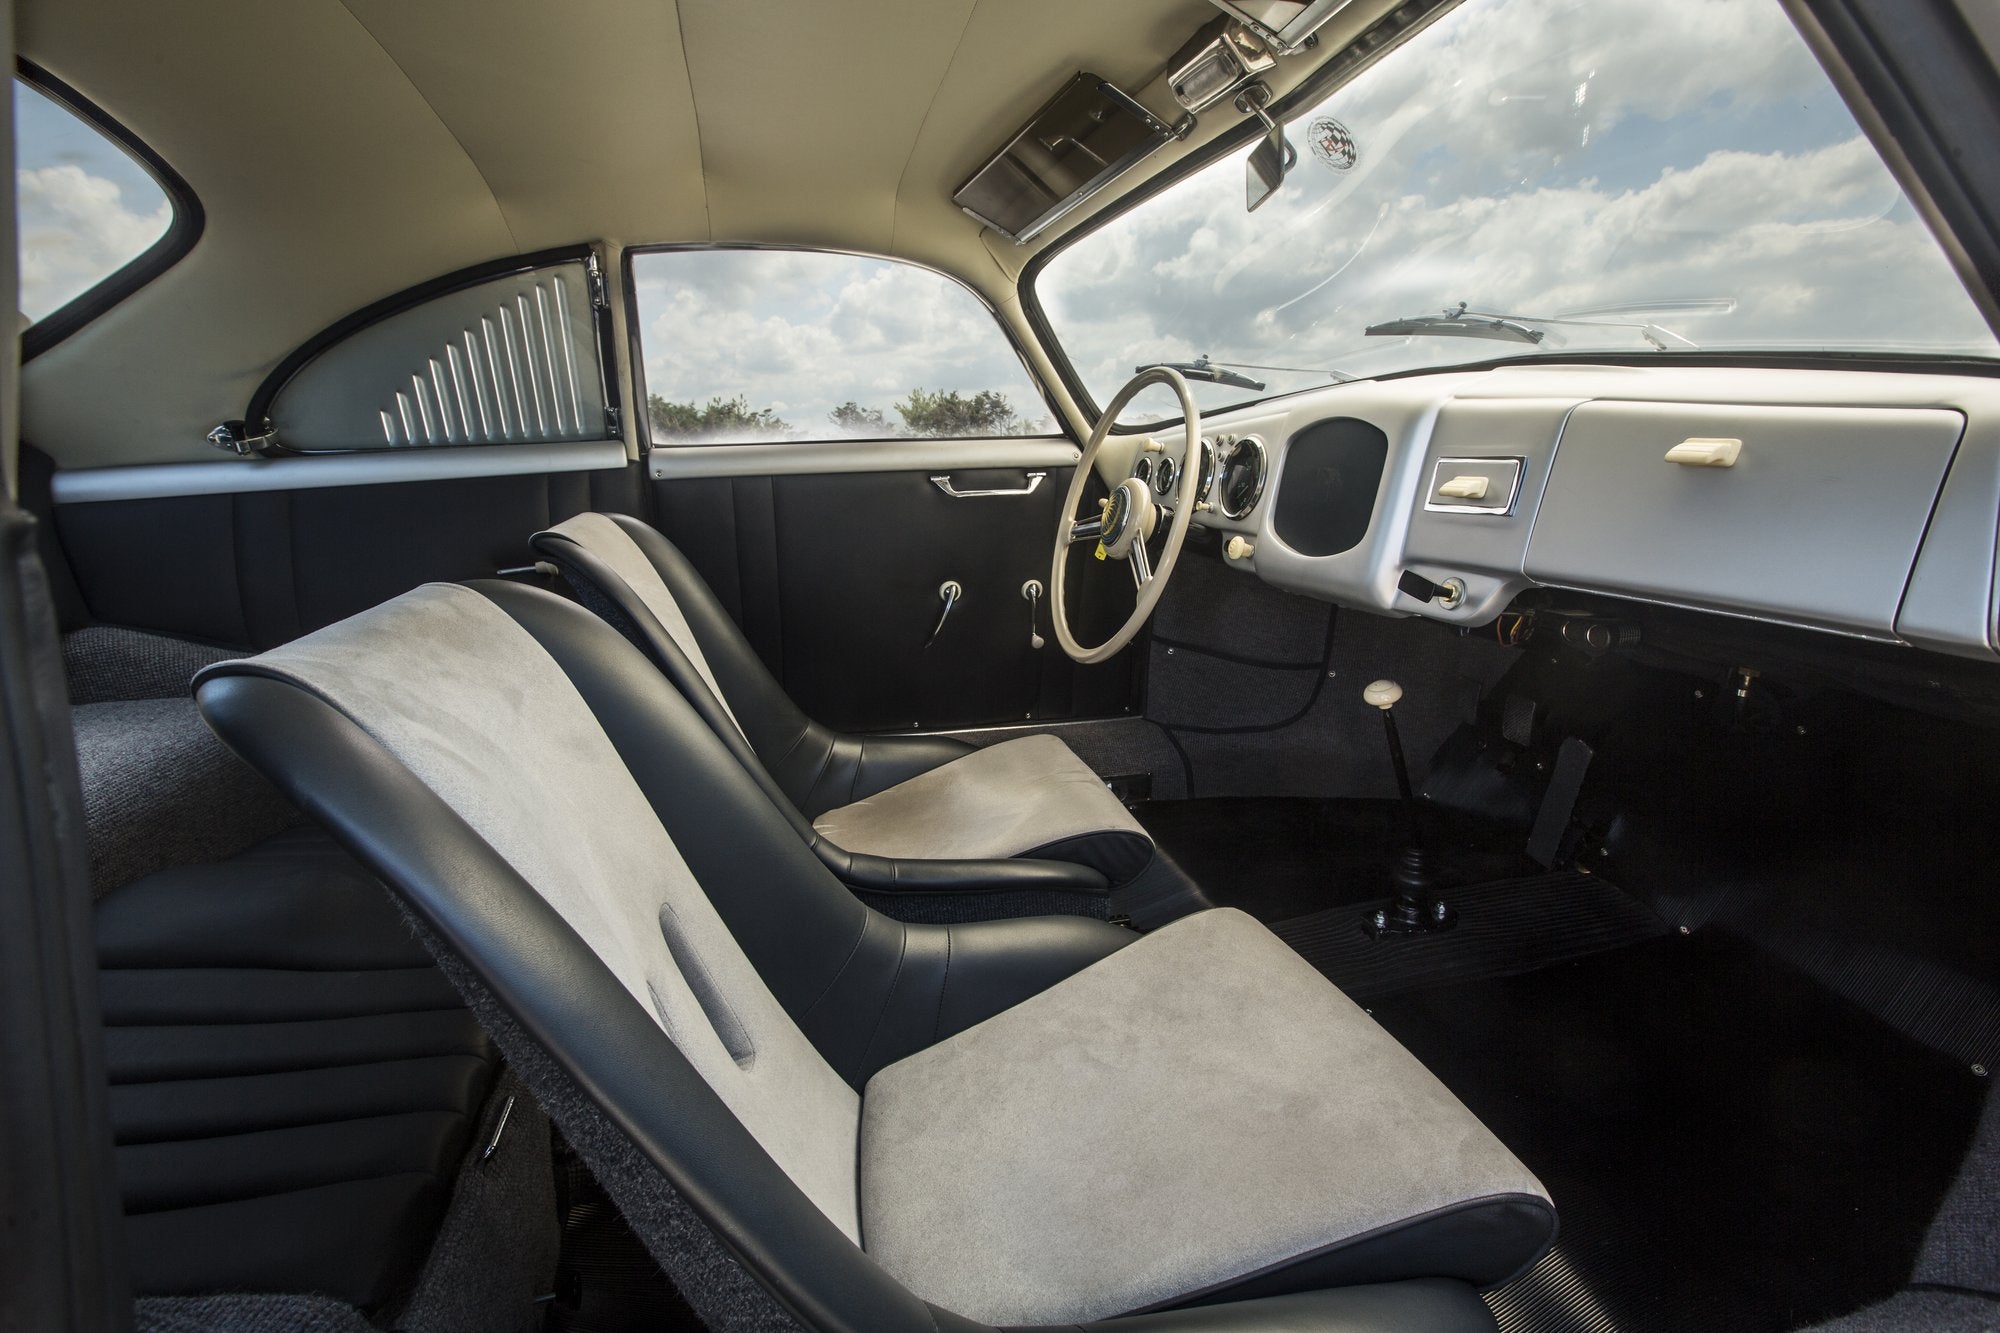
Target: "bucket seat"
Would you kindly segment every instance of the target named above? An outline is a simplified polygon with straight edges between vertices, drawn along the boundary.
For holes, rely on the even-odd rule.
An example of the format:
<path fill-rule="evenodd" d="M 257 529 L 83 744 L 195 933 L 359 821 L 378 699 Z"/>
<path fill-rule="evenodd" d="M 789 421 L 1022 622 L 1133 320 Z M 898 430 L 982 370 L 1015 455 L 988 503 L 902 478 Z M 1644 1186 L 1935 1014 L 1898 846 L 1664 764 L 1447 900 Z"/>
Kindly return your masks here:
<path fill-rule="evenodd" d="M 1554 1212 L 1541 1185 L 1421 1064 L 1265 928 L 1234 910 L 1197 912 L 1147 936 L 1079 916 L 927 926 L 892 922 L 850 895 L 800 841 L 683 697 L 620 635 L 581 608 L 536 589 L 434 584 L 261 656 L 206 669 L 197 696 L 209 724 L 396 890 L 489 1029 L 704 1316 L 724 1327 L 798 1326 L 884 1333 L 1062 1325 L 1113 1318 L 1128 1329 L 1491 1327 L 1471 1288 L 1504 1282 L 1537 1259 L 1553 1237 Z"/>
<path fill-rule="evenodd" d="M 800 832 L 847 883 L 894 893 L 1005 892 L 1045 895 L 1026 910 L 1064 910 L 1046 894 L 1086 892 L 1102 904 L 1102 884 L 1123 885 L 1145 870 L 1156 854 L 1151 838 L 1098 777 L 1059 738 L 1039 734 L 981 748 L 945 737 L 847 736 L 815 722 L 783 691 L 692 563 L 657 530 L 630 516 L 589 512 L 534 536 L 536 552 L 559 568 L 581 600 L 635 641 L 690 700 L 722 742 L 763 781 L 770 798 L 795 815 Z"/>

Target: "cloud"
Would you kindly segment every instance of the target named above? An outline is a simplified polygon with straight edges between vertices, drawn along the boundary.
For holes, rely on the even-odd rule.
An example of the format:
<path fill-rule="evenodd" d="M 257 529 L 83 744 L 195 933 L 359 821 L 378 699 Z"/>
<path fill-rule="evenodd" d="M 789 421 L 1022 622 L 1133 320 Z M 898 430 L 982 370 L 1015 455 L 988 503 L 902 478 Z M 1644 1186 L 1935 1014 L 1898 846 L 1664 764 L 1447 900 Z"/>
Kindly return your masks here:
<path fill-rule="evenodd" d="M 1243 212 L 1240 156 L 1183 181 L 1075 244 L 1045 268 L 1038 290 L 1056 332 L 1102 402 L 1140 361 L 1191 357 L 1369 373 L 1482 359 L 1527 349 L 1505 343 L 1436 338 L 1364 338 L 1366 325 L 1455 305 L 1539 316 L 1619 304 L 1726 298 L 1732 311 L 1649 316 L 1706 346 L 1994 351 L 1993 340 L 1932 241 L 1776 6 L 1729 0 L 1471 0 L 1293 124 L 1304 159 L 1283 190 L 1255 215 Z M 1318 115 L 1333 115 L 1351 130 L 1361 153 L 1354 170 L 1337 174 L 1309 156 L 1303 132 Z M 1645 349 L 1631 330 L 1555 326 L 1547 347 Z M 1251 372 L 1279 391 L 1328 382 L 1324 374 Z M 1196 386 L 1207 406 L 1253 397 L 1238 389 Z"/>
<path fill-rule="evenodd" d="M 17 185 L 21 238 L 20 307 L 31 319 L 38 319 L 67 303 L 149 248 L 167 230 L 172 218 L 171 204 L 163 198 L 152 211 L 141 213 L 128 206 L 120 186 L 74 163 L 18 170 Z"/>
<path fill-rule="evenodd" d="M 1003 392 L 1031 430 L 1054 430 L 1050 415 L 1000 325 L 972 293 L 934 272 L 897 262 L 807 251 L 674 251 L 637 257 L 635 271 L 648 392 L 679 402 L 742 395 L 752 408 L 772 406 L 807 439 L 838 436 L 827 414 L 850 399 L 897 422 L 893 404 L 914 389 Z"/>

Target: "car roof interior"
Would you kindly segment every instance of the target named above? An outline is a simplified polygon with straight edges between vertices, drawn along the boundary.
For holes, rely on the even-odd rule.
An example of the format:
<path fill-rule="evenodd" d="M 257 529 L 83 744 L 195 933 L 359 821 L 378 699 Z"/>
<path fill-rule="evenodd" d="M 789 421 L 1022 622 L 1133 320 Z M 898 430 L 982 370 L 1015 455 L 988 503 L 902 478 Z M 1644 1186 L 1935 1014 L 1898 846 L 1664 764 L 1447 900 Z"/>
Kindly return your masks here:
<path fill-rule="evenodd" d="M 149 1333 L 610 1333 L 635 1328 L 907 1333 L 1538 1333 L 1974 1329 L 2000 1327 L 2000 824 L 2000 17 L 1975 0 L 856 0 L 0 1 L 16 66 L 7 270 L 21 335 L 5 375 L 0 812 L 0 1079 L 14 1108 L 0 1178 L 19 1237 L 0 1324 Z"/>

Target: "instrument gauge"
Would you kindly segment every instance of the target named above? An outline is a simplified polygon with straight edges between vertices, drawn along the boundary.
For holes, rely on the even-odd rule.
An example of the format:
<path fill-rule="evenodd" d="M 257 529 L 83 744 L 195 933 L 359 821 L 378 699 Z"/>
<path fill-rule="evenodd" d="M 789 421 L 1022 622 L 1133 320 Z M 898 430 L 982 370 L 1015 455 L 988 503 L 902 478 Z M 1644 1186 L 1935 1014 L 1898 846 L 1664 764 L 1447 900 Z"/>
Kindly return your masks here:
<path fill-rule="evenodd" d="M 1267 458 L 1263 442 L 1255 436 L 1243 436 L 1228 444 L 1223 451 L 1219 466 L 1218 484 L 1219 490 L 1214 506 L 1225 516 L 1237 520 L 1245 518 L 1255 506 L 1265 487 L 1267 472 Z"/>

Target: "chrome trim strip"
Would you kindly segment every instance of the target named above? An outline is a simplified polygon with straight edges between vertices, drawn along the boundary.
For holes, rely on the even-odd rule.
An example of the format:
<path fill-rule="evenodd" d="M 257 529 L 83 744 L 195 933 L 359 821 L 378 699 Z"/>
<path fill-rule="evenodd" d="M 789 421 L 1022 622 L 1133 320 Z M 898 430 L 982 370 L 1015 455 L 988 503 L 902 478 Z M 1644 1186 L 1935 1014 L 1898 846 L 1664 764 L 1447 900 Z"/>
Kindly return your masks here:
<path fill-rule="evenodd" d="M 51 496 L 55 504 L 68 504 L 518 475 L 603 470 L 625 466 L 627 459 L 621 440 L 578 443 L 468 446 L 389 450 L 270 459 L 141 465 L 56 472 L 51 481 Z"/>
<path fill-rule="evenodd" d="M 646 456 L 648 476 L 654 480 L 879 472 L 958 472 L 982 469 L 1055 469 L 1073 466 L 1080 459 L 1080 450 L 1068 440 L 1033 437 L 974 440 L 914 440 L 795 442 L 759 444 L 656 446 Z"/>

